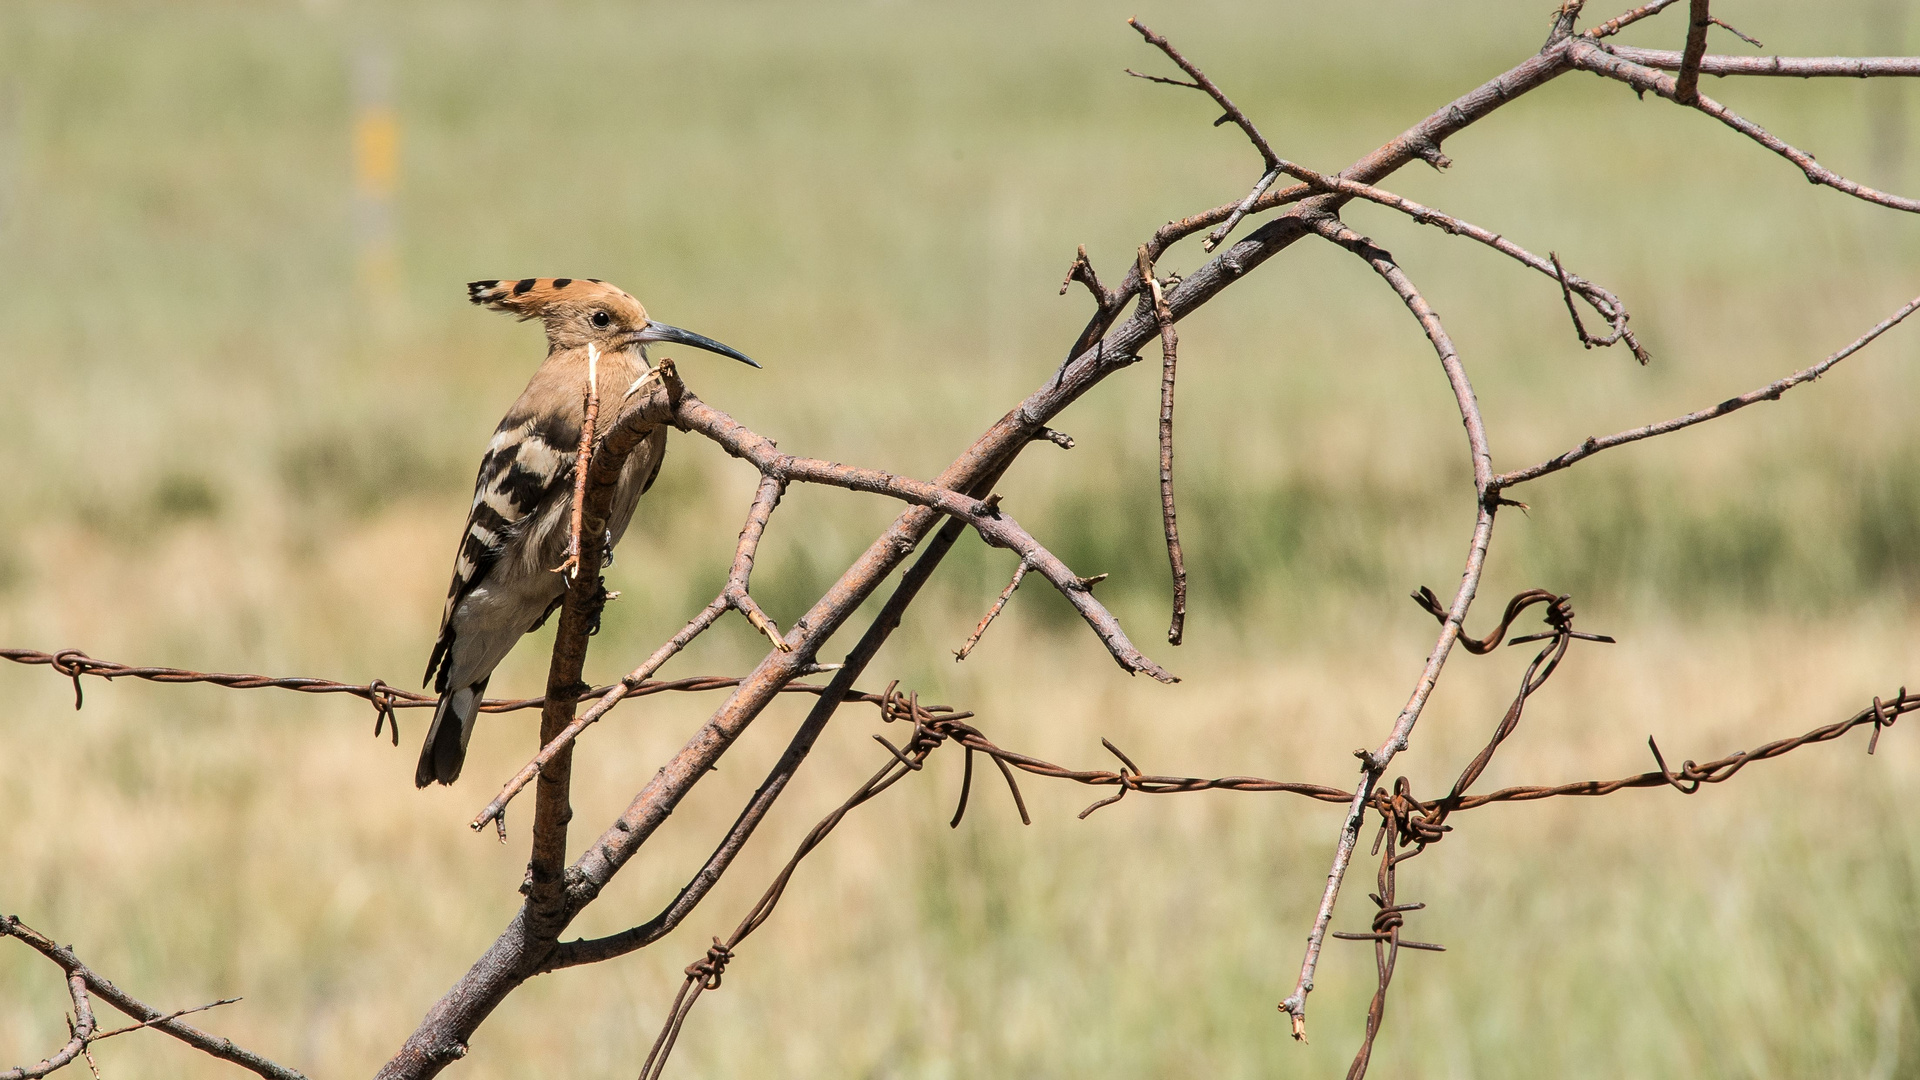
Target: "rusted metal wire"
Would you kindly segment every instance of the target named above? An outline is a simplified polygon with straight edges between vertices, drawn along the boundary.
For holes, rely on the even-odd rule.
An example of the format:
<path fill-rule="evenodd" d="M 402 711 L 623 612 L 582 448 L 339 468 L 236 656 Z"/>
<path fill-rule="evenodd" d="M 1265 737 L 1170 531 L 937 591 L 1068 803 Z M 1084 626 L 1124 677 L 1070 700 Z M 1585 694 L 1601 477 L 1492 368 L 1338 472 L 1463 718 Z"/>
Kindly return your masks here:
<path fill-rule="evenodd" d="M 73 681 L 76 711 L 83 705 L 81 676 L 93 676 L 108 680 L 130 678 L 169 684 L 203 683 L 234 689 L 274 688 L 314 694 L 343 694 L 369 701 L 376 709 L 376 736 L 382 733 L 382 722 L 391 722 L 396 709 L 431 707 L 437 702 L 434 696 L 399 689 L 377 679 L 363 685 L 312 677 L 205 672 L 161 666 L 135 666 L 92 657 L 74 648 L 50 653 L 22 648 L 0 648 L 0 658 L 29 666 L 47 666 Z M 705 675 L 672 680 L 645 681 L 625 696 L 632 698 L 667 692 L 699 692 L 738 687 L 741 677 Z M 480 707 L 483 712 L 499 713 L 542 708 L 545 697 L 485 700 Z M 818 684 L 789 683 L 782 692 L 816 695 L 826 689 Z M 582 690 L 582 697 L 603 697 L 619 683 Z M 878 695 L 859 693 L 850 696 L 859 701 L 878 701 Z M 832 670 L 828 665 L 813 665 L 814 674 Z"/>
<path fill-rule="evenodd" d="M 1688 760 L 1677 775 L 1664 770 L 1610 781 L 1587 781 L 1550 787 L 1508 788 L 1478 797 L 1465 794 L 1519 724 L 1527 701 L 1556 671 L 1574 640 L 1612 640 L 1574 631 L 1568 598 L 1549 594 L 1548 634 L 1513 640 L 1516 645 L 1543 638 L 1547 641 L 1524 671 L 1518 692 L 1485 746 L 1464 769 L 1446 797 L 1425 802 L 1415 797 L 1406 777 L 1397 778 L 1392 793 L 1376 790 L 1365 805 L 1381 817 L 1372 852 L 1380 857 L 1372 923 L 1366 932 L 1334 932 L 1334 938 L 1375 942 L 1377 985 L 1368 1013 L 1366 1035 L 1347 1076 L 1352 1080 L 1364 1077 L 1383 1015 L 1400 948 L 1444 952 L 1444 946 L 1401 937 L 1406 915 L 1426 906 L 1397 900 L 1397 868 L 1451 832 L 1450 815 L 1499 802 L 1532 800 L 1560 795 L 1603 795 L 1630 788 L 1670 785 L 1690 795 L 1702 783 L 1723 783 L 1751 761 L 1776 757 L 1808 744 L 1830 741 L 1859 726 L 1873 725 L 1872 754 L 1881 731 L 1906 712 L 1920 711 L 1920 696 L 1909 696 L 1903 686 L 1890 703 L 1879 698 L 1853 717 L 1700 766 Z M 1036 776 L 1120 789 L 1082 810 L 1081 818 L 1121 800 L 1127 793 L 1166 794 L 1203 791 L 1287 792 L 1333 803 L 1348 801 L 1351 793 L 1338 788 L 1249 777 L 1204 778 L 1145 775 L 1129 756 L 1105 738 L 1101 744 L 1121 762 L 1119 770 L 1077 770 L 997 746 L 969 721 L 972 714 L 921 706 L 916 695 L 900 693 L 895 683 L 876 700 L 883 721 L 911 723 L 913 732 L 902 746 L 875 734 L 889 761 L 805 837 L 765 893 L 726 940 L 716 938 L 704 957 L 691 964 L 641 1074 L 643 1080 L 657 1080 L 695 1002 L 705 991 L 719 988 L 720 976 L 744 939 L 768 920 L 800 864 L 850 812 L 911 773 L 920 772 L 935 749 L 949 742 L 966 749 L 961 789 L 951 826 L 960 824 L 971 790 L 974 753 L 985 754 L 1001 766 L 1024 823 L 1030 819 L 1008 766 Z M 1532 606 L 1534 590 L 1516 596 L 1514 603 Z"/>

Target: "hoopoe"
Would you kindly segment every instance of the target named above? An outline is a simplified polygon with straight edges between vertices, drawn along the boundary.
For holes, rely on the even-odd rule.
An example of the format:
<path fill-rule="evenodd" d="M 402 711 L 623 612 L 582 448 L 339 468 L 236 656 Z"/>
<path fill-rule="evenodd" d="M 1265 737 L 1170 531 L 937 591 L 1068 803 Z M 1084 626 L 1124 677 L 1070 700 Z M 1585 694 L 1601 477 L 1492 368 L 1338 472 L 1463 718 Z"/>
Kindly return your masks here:
<path fill-rule="evenodd" d="M 486 280 L 469 283 L 469 299 L 474 304 L 544 323 L 549 354 L 498 426 L 480 466 L 470 512 L 426 677 L 440 696 L 416 769 L 416 785 L 451 784 L 459 776 L 481 700 L 492 671 L 523 635 L 537 628 L 561 605 L 567 582 L 559 572 L 569 538 L 576 458 L 584 417 L 584 391 L 590 370 L 603 400 L 614 403 L 652 369 L 644 353 L 647 342 L 681 343 L 760 366 L 740 352 L 704 336 L 651 320 L 638 302 L 623 290 L 595 279 L 530 278 L 513 281 Z M 657 476 L 664 456 L 666 430 L 660 427 L 624 463 L 607 530 L 608 557 L 629 524 L 637 502 Z"/>

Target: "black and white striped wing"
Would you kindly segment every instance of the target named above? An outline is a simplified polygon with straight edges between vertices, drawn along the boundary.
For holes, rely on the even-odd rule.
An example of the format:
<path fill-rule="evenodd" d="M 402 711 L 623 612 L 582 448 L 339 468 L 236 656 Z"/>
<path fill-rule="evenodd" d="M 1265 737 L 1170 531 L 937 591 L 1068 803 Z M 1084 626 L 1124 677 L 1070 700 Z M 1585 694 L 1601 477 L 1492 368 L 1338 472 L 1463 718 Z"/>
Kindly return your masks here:
<path fill-rule="evenodd" d="M 578 423 L 563 417 L 532 417 L 516 410 L 501 422 L 480 465 L 471 508 L 446 601 L 439 635 L 424 678 L 440 693 L 446 693 L 451 651 L 458 632 L 454 615 L 468 593 L 494 573 L 540 572 L 541 568 L 523 564 L 538 554 L 524 551 L 530 526 L 553 501 L 570 498 L 579 434 Z"/>

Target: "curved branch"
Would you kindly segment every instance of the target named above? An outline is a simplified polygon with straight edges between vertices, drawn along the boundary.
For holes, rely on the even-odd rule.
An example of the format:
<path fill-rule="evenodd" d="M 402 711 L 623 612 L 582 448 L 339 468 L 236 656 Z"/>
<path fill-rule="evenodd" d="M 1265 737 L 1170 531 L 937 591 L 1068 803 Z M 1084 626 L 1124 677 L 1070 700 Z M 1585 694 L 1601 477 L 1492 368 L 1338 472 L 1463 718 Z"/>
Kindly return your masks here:
<path fill-rule="evenodd" d="M 1370 754 L 1362 751 L 1362 778 L 1352 795 L 1294 991 L 1279 1007 L 1289 1014 L 1295 1039 L 1305 1039 L 1306 999 L 1313 989 L 1317 962 L 1374 786 L 1397 754 L 1405 748 L 1463 626 L 1483 572 L 1498 501 L 1492 482 L 1491 460 L 1483 421 L 1476 399 L 1457 354 L 1438 317 L 1388 254 L 1329 214 L 1312 219 L 1309 226 L 1322 237 L 1355 253 L 1382 277 L 1415 315 L 1442 363 L 1468 437 L 1476 488 L 1477 518 L 1459 588 L 1441 623 L 1439 635 L 1408 701 L 1399 714 L 1387 740 Z"/>

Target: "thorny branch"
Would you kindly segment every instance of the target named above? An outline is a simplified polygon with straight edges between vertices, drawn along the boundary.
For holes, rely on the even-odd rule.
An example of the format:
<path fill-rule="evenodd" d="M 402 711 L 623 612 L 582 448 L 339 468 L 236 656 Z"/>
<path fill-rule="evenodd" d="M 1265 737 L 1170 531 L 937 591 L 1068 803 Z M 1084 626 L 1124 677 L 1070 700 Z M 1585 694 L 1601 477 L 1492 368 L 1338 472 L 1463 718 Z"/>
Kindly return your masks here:
<path fill-rule="evenodd" d="M 713 887 L 792 777 L 843 700 L 874 701 L 886 719 L 911 719 L 915 733 L 875 776 L 813 832 L 739 929 L 693 966 L 647 1069 L 656 1076 L 694 1000 L 717 985 L 735 946 L 770 914 L 798 864 L 848 811 L 920 767 L 936 746 L 952 741 L 966 749 L 958 822 L 971 786 L 973 756 L 985 753 L 1001 771 L 1025 820 L 1015 772 L 1116 789 L 1082 814 L 1113 804 L 1130 792 L 1281 791 L 1348 806 L 1298 982 L 1284 1005 L 1300 1038 L 1316 962 L 1365 814 L 1381 816 L 1375 919 L 1377 990 L 1351 1077 L 1365 1073 L 1397 957 L 1405 915 L 1420 907 L 1396 900 L 1396 867 L 1445 835 L 1450 814 L 1495 802 L 1606 794 L 1629 787 L 1670 786 L 1688 794 L 1768 758 L 1872 724 L 1871 753 L 1883 728 L 1920 705 L 1904 691 L 1848 719 L 1713 762 L 1670 768 L 1652 741 L 1657 771 L 1611 780 L 1467 793 L 1575 639 L 1607 640 L 1573 630 L 1567 598 L 1541 589 L 1518 595 L 1486 639 L 1463 636 L 1505 488 L 1567 467 L 1599 450 L 1701 423 L 1815 378 L 1920 307 L 1919 298 L 1822 363 L 1708 410 L 1587 443 L 1533 469 L 1496 474 L 1479 408 L 1460 358 L 1438 315 L 1391 255 L 1340 221 L 1343 204 L 1359 198 L 1491 247 L 1557 283 L 1583 347 L 1623 342 L 1646 362 L 1617 296 L 1493 233 L 1375 186 L 1414 159 L 1446 167 L 1445 140 L 1567 71 L 1586 70 L 1701 110 L 1792 162 L 1812 181 L 1896 210 L 1920 211 L 1920 202 L 1857 185 L 1698 92 L 1699 75 L 1841 76 L 1920 75 L 1920 58 L 1712 57 L 1704 49 L 1712 18 L 1706 0 L 1692 0 L 1686 50 L 1673 54 L 1616 46 L 1607 37 L 1678 2 L 1657 0 L 1576 34 L 1582 0 L 1565 0 L 1541 52 L 1466 94 L 1335 175 L 1282 159 L 1247 115 L 1166 37 L 1133 23 L 1187 78 L 1141 77 L 1204 92 L 1262 155 L 1262 173 L 1247 195 L 1155 229 L 1117 286 L 1105 287 L 1082 246 L 1061 288 L 1082 282 L 1096 309 L 1059 370 L 931 481 L 790 455 L 685 390 L 669 361 L 600 433 L 583 437 L 568 569 L 573 570 L 545 697 L 487 704 L 490 710 L 543 707 L 542 750 L 473 824 L 499 820 L 507 801 L 535 776 L 541 777 L 525 905 L 494 944 L 430 1012 L 381 1076 L 429 1077 L 466 1051 L 466 1040 L 513 988 L 543 971 L 608 959 L 652 943 L 678 925 Z M 1350 788 L 1238 776 L 1209 779 L 1145 774 L 1111 742 L 1118 770 L 1072 770 L 995 746 L 959 715 L 896 693 L 861 695 L 851 689 L 947 551 L 966 528 L 1020 556 L 1014 578 L 961 651 L 971 649 L 1027 571 L 1036 569 L 1069 599 L 1123 669 L 1172 678 L 1138 652 L 1080 578 L 1002 511 L 991 489 L 1032 441 L 1073 442 L 1046 425 L 1069 404 L 1136 360 L 1155 335 L 1163 340 L 1162 481 L 1164 521 L 1176 583 L 1184 577 L 1171 498 L 1171 412 L 1178 321 L 1306 234 L 1316 234 L 1360 256 L 1408 307 L 1436 352 L 1467 435 L 1477 513 L 1459 586 L 1449 604 L 1424 588 L 1416 598 L 1441 624 L 1435 645 L 1384 743 L 1359 755 L 1360 781 Z M 631 446 L 661 424 L 700 434 L 755 466 L 762 478 L 723 593 L 623 681 L 587 693 L 595 702 L 575 718 L 587 630 L 604 597 L 598 579 L 605 492 Z M 778 693 L 816 693 L 814 708 L 705 866 L 658 917 L 613 936 L 560 943 L 559 934 L 594 899 Z M 564 866 L 569 749 L 583 730 L 628 696 L 727 686 L 735 691 L 571 866 Z M 893 497 L 909 507 L 783 636 L 746 591 L 755 549 L 786 484 L 816 483 Z M 1524 610 L 1545 603 L 1549 632 L 1513 641 L 1546 640 L 1488 743 L 1441 800 L 1417 800 L 1403 777 L 1384 790 L 1384 774 L 1408 741 L 1456 640 L 1471 654 L 1492 651 Z M 353 694 L 373 702 L 381 722 L 429 700 L 385 686 L 117 666 L 70 650 L 55 655 L 8 649 L 0 657 L 50 666 L 79 685 L 81 674 Z M 729 609 L 740 611 L 774 646 L 746 677 L 650 681 L 656 670 Z M 820 665 L 818 651 L 916 548 L 922 554 L 841 665 Z M 1290 206 L 1184 278 L 1157 280 L 1153 266 L 1175 242 L 1204 233 L 1202 248 L 1213 252 L 1244 219 Z M 1590 336 L 1573 301 L 1576 295 L 1606 321 L 1608 333 Z M 177 1017 L 148 1010 L 131 1014 L 182 1038 Z M 826 687 L 799 685 L 797 676 L 833 669 Z M 1178 642 L 1182 604 L 1178 591 L 1170 640 Z M 90 980 L 86 991 L 114 1000 Z M 1274 189 L 1281 174 L 1299 182 Z"/>

